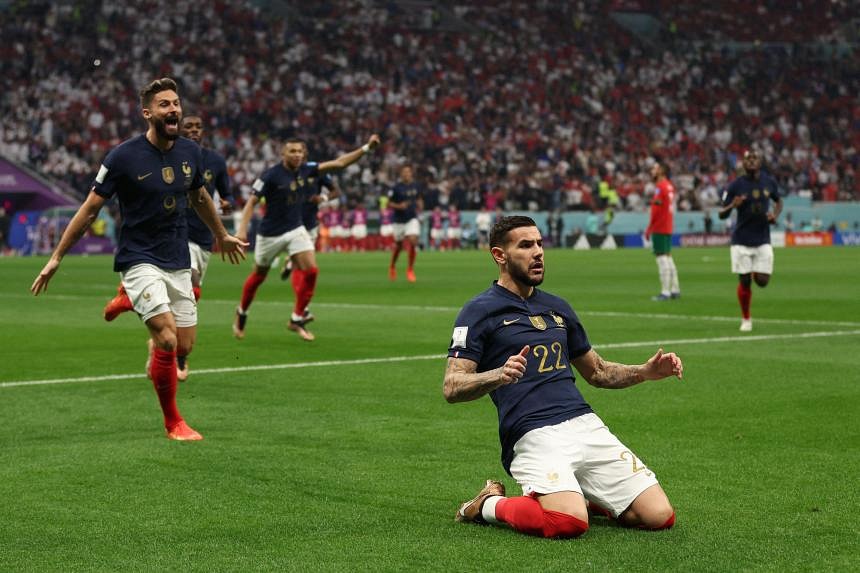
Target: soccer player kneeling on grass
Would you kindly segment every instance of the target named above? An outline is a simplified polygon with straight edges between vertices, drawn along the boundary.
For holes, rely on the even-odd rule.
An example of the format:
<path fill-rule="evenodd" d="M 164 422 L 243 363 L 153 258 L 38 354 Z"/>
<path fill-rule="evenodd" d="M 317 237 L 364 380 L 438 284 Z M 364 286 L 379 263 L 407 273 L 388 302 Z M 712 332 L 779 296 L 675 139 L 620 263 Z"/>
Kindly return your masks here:
<path fill-rule="evenodd" d="M 454 518 L 461 522 L 505 524 L 525 534 L 551 538 L 575 538 L 587 531 L 589 514 L 608 516 L 623 526 L 654 530 L 672 527 L 676 514 L 652 471 L 607 428 L 586 402 L 575 385 L 573 367 L 589 383 L 600 388 L 625 388 L 647 380 L 657 380 L 673 375 L 681 379 L 683 368 L 679 356 L 659 350 L 643 365 L 627 365 L 608 362 L 593 350 L 582 325 L 567 301 L 535 288 L 543 282 L 544 263 L 541 234 L 532 219 L 520 215 L 498 219 L 490 235 L 491 254 L 499 269 L 499 280 L 464 306 L 456 320 L 449 352 L 443 390 L 447 402 L 471 401 L 489 393 L 498 410 L 503 466 L 522 488 L 524 496 L 506 498 L 504 484 L 489 479 L 477 495 L 460 506 Z"/>

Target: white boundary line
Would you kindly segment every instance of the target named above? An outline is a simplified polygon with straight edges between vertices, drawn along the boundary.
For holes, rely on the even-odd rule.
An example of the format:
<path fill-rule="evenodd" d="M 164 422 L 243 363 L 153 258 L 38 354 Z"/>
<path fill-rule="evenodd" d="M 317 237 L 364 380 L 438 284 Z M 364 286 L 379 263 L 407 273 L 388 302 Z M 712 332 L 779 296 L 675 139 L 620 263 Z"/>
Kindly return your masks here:
<path fill-rule="evenodd" d="M 458 307 L 423 305 L 396 305 L 323 302 L 313 302 L 314 308 L 348 309 L 355 310 L 389 311 L 393 312 L 404 311 L 443 312 L 457 313 L 462 309 Z M 740 319 L 736 316 L 712 316 L 659 313 L 651 313 L 583 310 L 576 311 L 579 316 L 618 317 L 675 320 L 695 320 L 725 322 L 735 322 Z M 755 317 L 756 323 L 769 324 L 819 325 L 826 326 L 856 328 L 860 327 L 860 322 L 852 321 L 832 321 L 797 319 L 784 319 Z M 255 301 L 255 308 L 261 306 L 284 306 L 292 308 L 294 302 L 286 300 L 284 301 Z M 43 295 L 58 300 L 91 300 L 95 297 L 76 295 Z M 228 305 L 232 307 L 236 305 L 236 300 L 206 299 L 206 304 Z M 32 298 L 32 295 L 18 294 L 11 294 L 8 298 Z M 106 294 L 104 301 L 109 300 Z"/>
<path fill-rule="evenodd" d="M 783 340 L 860 335 L 860 329 L 857 330 L 797 333 L 792 334 L 729 336 L 698 339 L 683 339 L 631 342 L 611 343 L 593 346 L 600 349 L 648 347 L 663 347 L 673 345 L 718 343 L 725 342 L 741 342 L 769 340 Z M 443 360 L 447 356 L 443 354 L 372 358 L 348 360 L 311 362 L 204 369 L 194 370 L 194 376 L 213 374 L 320 367 L 387 363 L 426 360 Z M 15 387 L 62 384 L 80 382 L 92 382 L 116 380 L 139 379 L 144 377 L 143 373 L 69 378 L 0 382 L 0 389 Z"/>

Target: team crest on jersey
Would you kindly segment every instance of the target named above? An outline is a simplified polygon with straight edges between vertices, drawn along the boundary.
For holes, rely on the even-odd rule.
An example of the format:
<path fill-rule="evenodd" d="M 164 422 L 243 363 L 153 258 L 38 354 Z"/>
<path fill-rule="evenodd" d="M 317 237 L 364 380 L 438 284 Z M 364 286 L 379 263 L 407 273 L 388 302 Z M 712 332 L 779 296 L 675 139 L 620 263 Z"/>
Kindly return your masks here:
<path fill-rule="evenodd" d="M 565 326 L 564 319 L 560 316 L 554 313 L 550 313 L 557 327 L 564 328 Z"/>
<path fill-rule="evenodd" d="M 164 198 L 163 205 L 164 209 L 169 212 L 174 210 L 176 207 L 176 197 L 171 195 Z"/>
<path fill-rule="evenodd" d="M 530 316 L 529 319 L 533 326 L 539 330 L 544 330 L 548 327 L 542 316 Z"/>
<path fill-rule="evenodd" d="M 752 198 L 758 200 L 761 195 L 761 191 L 757 189 L 754 189 L 752 192 Z"/>
<path fill-rule="evenodd" d="M 297 190 L 297 183 L 296 181 L 292 181 L 290 185 L 290 190 L 294 192 Z"/>
<path fill-rule="evenodd" d="M 168 184 L 172 184 L 175 179 L 174 169 L 170 166 L 162 168 L 162 177 L 164 182 Z"/>
<path fill-rule="evenodd" d="M 204 172 L 204 179 L 206 183 L 211 183 L 214 177 L 212 171 L 208 169 Z"/>
<path fill-rule="evenodd" d="M 186 178 L 190 178 L 192 174 L 192 169 L 188 164 L 187 162 L 183 162 L 182 165 L 182 171 Z"/>

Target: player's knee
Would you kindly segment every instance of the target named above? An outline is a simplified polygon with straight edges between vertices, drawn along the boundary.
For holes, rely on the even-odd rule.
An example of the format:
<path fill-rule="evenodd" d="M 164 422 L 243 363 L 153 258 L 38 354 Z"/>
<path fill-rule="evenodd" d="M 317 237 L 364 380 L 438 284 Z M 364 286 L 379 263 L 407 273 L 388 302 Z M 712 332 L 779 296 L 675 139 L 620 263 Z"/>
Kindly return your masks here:
<path fill-rule="evenodd" d="M 745 287 L 750 287 L 752 282 L 751 274 L 741 274 L 743 275 L 739 275 L 739 283 Z"/>
<path fill-rule="evenodd" d="M 670 504 L 667 503 L 652 509 L 646 514 L 641 516 L 641 522 L 640 527 L 644 529 L 655 530 L 669 529 L 675 524 L 675 514 L 674 510 Z"/>
<path fill-rule="evenodd" d="M 559 512 L 544 510 L 544 515 L 543 536 L 547 538 L 560 538 L 567 539 L 579 537 L 585 533 L 589 527 L 588 522 L 571 515 Z"/>
<path fill-rule="evenodd" d="M 765 288 L 769 283 L 770 275 L 754 274 L 753 277 L 756 284 L 760 287 Z"/>

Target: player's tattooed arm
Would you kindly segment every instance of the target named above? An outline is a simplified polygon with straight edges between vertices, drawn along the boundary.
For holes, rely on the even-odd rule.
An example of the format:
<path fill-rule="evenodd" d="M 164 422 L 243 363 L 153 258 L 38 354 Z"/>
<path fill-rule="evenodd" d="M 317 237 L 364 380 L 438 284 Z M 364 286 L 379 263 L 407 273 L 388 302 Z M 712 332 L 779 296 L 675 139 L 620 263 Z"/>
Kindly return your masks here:
<path fill-rule="evenodd" d="M 629 387 L 647 380 L 657 380 L 673 375 L 681 379 L 683 374 L 683 367 L 680 358 L 673 353 L 664 353 L 662 348 L 644 364 L 638 365 L 629 365 L 606 361 L 597 353 L 593 349 L 573 361 L 575 367 L 589 384 L 598 387 L 612 389 L 617 389 Z"/>
<path fill-rule="evenodd" d="M 460 358 L 449 358 L 443 384 L 443 394 L 449 403 L 469 401 L 477 399 L 503 385 L 515 383 L 524 375 L 527 362 L 525 357 L 530 347 L 525 346 L 519 354 L 512 355 L 501 367 L 481 373 L 476 372 L 478 364 L 471 360 Z"/>

